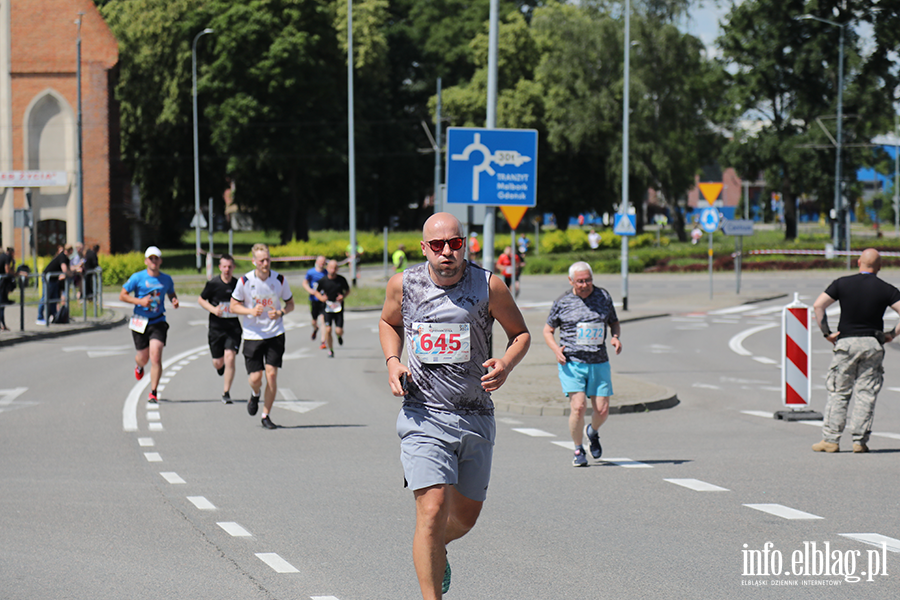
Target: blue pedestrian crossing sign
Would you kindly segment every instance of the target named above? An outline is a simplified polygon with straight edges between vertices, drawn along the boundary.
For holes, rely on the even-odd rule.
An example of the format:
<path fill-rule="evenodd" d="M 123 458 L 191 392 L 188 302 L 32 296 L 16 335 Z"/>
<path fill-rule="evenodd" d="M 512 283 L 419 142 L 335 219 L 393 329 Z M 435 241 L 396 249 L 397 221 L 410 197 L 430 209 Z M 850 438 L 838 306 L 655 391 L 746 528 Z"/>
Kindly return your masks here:
<path fill-rule="evenodd" d="M 614 217 L 614 226 L 613 231 L 615 235 L 624 236 L 636 236 L 636 219 L 635 215 L 625 215 L 618 213 Z"/>
<path fill-rule="evenodd" d="M 703 230 L 707 232 L 712 233 L 718 230 L 720 222 L 719 210 L 714 207 L 707 207 L 702 210 L 700 216 L 700 225 Z"/>
<path fill-rule="evenodd" d="M 536 203 L 537 156 L 537 131 L 520 129 L 451 128 L 447 132 L 446 198 L 448 203 L 493 206 L 521 206 L 534 207 Z"/>

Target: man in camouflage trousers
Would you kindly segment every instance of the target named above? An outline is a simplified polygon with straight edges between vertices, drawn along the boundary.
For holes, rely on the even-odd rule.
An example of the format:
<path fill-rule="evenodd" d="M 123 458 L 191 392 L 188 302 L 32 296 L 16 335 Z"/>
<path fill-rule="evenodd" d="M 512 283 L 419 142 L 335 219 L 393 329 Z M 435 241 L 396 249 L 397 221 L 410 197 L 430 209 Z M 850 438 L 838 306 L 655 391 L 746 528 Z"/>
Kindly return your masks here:
<path fill-rule="evenodd" d="M 829 393 L 823 420 L 823 440 L 811 446 L 815 452 L 839 452 L 839 441 L 846 424 L 849 400 L 854 393 L 856 398 L 850 422 L 854 453 L 864 453 L 869 451 L 867 444 L 873 424 L 875 402 L 883 382 L 884 343 L 891 341 L 900 334 L 900 324 L 893 330 L 884 333 L 883 315 L 888 306 L 900 315 L 900 290 L 877 277 L 882 263 L 877 249 L 865 249 L 858 261 L 859 273 L 837 279 L 815 300 L 814 307 L 817 322 L 823 334 L 834 346 L 833 357 L 826 380 L 826 387 Z M 840 301 L 841 313 L 837 331 L 832 332 L 827 321 L 826 308 L 836 301 Z"/>

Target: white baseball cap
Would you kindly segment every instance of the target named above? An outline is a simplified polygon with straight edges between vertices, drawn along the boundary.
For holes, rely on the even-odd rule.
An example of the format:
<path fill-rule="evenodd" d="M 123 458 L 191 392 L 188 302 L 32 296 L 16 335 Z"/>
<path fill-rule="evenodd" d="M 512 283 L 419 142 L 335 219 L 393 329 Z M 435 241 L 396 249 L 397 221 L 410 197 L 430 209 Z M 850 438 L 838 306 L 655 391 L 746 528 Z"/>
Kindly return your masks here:
<path fill-rule="evenodd" d="M 151 246 L 146 249 L 145 254 L 145 258 L 148 258 L 152 256 L 156 256 L 161 258 L 161 252 L 159 248 L 155 246 Z"/>

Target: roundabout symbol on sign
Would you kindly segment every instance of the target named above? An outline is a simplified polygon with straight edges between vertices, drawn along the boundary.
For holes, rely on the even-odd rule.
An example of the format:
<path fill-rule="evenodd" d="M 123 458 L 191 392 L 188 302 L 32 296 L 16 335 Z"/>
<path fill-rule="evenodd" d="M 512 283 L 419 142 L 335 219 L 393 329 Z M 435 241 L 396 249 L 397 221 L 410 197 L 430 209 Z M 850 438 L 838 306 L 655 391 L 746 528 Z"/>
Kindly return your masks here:
<path fill-rule="evenodd" d="M 701 210 L 700 221 L 701 228 L 708 233 L 712 233 L 718 230 L 720 221 L 719 213 L 717 209 L 713 207 L 708 207 Z"/>

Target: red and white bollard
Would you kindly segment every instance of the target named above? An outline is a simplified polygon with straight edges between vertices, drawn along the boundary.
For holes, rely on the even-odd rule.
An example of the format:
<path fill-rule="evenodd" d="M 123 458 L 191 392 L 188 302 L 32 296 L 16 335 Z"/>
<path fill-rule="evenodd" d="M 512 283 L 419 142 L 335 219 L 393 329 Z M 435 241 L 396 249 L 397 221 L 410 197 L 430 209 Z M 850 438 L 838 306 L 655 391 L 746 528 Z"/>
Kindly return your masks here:
<path fill-rule="evenodd" d="M 795 292 L 793 302 L 784 307 L 782 314 L 782 401 L 784 406 L 791 410 L 774 413 L 776 419 L 793 420 L 822 419 L 821 415 L 808 409 L 812 397 L 811 374 L 811 330 L 812 312 L 810 308 L 799 300 L 799 294 Z"/>

